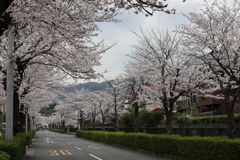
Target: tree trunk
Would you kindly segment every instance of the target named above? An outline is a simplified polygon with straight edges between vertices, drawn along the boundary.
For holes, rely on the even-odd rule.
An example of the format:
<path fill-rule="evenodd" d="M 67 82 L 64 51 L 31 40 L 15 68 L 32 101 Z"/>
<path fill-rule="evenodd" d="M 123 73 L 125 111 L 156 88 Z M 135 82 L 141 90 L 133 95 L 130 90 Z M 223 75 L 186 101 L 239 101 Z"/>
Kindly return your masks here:
<path fill-rule="evenodd" d="M 19 113 L 18 124 L 18 130 L 19 128 L 18 132 L 22 132 L 25 133 L 25 131 L 26 131 L 24 127 L 25 127 L 26 123 L 25 125 L 26 119 L 25 121 L 26 117 L 24 110 L 24 105 L 22 104 L 21 103 L 20 108 L 18 112 L 19 112 L 18 115 Z"/>
<path fill-rule="evenodd" d="M 31 130 L 31 121 L 29 113 L 28 115 L 28 132 L 32 131 Z"/>
<path fill-rule="evenodd" d="M 92 125 L 94 131 L 95 129 L 95 116 L 92 116 Z"/>
<path fill-rule="evenodd" d="M 166 122 L 165 121 L 166 127 L 166 133 L 168 134 L 172 134 L 172 110 L 167 108 L 165 108 Z"/>
<path fill-rule="evenodd" d="M 16 89 L 14 89 L 14 95 L 13 110 L 13 135 L 15 136 L 17 133 L 22 132 L 23 132 L 23 123 L 21 123 L 21 120 L 19 124 L 20 117 L 19 114 L 20 116 L 19 109 L 19 103 L 18 92 L 17 94 Z M 22 114 L 20 115 L 22 116 Z M 22 119 L 22 117 L 20 118 Z M 24 114 L 23 115 L 24 117 Z"/>
<path fill-rule="evenodd" d="M 139 123 L 138 110 L 139 110 L 138 103 L 134 103 L 134 113 L 135 117 L 134 122 L 134 132 L 138 132 L 138 121 Z"/>
<path fill-rule="evenodd" d="M 115 103 L 114 114 L 114 131 L 117 132 L 118 132 L 118 121 L 117 108 L 117 107 Z"/>
<path fill-rule="evenodd" d="M 227 110 L 228 122 L 229 135 L 230 136 L 228 137 L 232 139 L 237 137 L 236 127 L 234 119 L 234 113 L 233 109 L 230 108 L 232 107 L 226 106 Z"/>
<path fill-rule="evenodd" d="M 102 128 L 104 132 L 105 130 L 105 118 L 106 117 L 102 116 Z"/>
<path fill-rule="evenodd" d="M 63 120 L 60 122 L 62 123 L 61 126 L 62 129 L 65 129 L 65 121 Z"/>
<path fill-rule="evenodd" d="M 233 110 L 235 102 L 236 102 L 236 98 L 234 101 L 234 99 L 230 99 L 229 93 L 230 95 L 231 86 L 228 86 L 226 89 L 222 90 L 222 93 L 224 96 L 226 106 L 226 110 L 227 114 L 228 124 L 229 138 L 232 139 L 237 137 L 236 128 L 234 117 L 234 110 Z"/>
<path fill-rule="evenodd" d="M 18 123 L 19 121 L 18 126 L 18 128 L 17 133 L 25 133 L 25 128 L 24 128 L 26 124 L 25 123 L 25 117 L 26 119 L 25 113 L 20 112 L 18 113 L 19 115 Z"/>
<path fill-rule="evenodd" d="M 80 130 L 83 130 L 83 118 L 81 118 L 80 123 Z"/>

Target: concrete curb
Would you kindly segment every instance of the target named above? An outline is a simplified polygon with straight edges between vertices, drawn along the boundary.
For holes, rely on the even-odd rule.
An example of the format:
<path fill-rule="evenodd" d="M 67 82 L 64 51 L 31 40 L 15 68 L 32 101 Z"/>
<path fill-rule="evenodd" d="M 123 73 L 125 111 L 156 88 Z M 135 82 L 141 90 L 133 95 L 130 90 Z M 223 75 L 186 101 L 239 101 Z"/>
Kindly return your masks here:
<path fill-rule="evenodd" d="M 34 160 L 34 143 L 33 141 L 31 145 L 28 146 L 30 147 L 26 147 L 26 153 L 23 159 L 24 160 Z"/>

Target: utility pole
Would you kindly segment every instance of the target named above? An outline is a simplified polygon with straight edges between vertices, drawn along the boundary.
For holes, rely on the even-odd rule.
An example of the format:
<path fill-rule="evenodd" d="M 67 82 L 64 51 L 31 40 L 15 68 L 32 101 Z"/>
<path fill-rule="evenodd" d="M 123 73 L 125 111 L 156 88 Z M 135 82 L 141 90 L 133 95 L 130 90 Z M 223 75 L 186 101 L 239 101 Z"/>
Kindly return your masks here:
<path fill-rule="evenodd" d="M 7 74 L 7 95 L 6 100 L 7 98 L 6 108 L 7 106 L 6 113 L 6 129 L 5 140 L 8 141 L 12 141 L 13 139 L 13 92 L 13 77 L 14 73 L 13 62 L 13 58 L 12 53 L 14 53 L 14 32 L 15 31 L 11 30 L 8 35 L 8 42 L 9 52 L 8 57 Z"/>

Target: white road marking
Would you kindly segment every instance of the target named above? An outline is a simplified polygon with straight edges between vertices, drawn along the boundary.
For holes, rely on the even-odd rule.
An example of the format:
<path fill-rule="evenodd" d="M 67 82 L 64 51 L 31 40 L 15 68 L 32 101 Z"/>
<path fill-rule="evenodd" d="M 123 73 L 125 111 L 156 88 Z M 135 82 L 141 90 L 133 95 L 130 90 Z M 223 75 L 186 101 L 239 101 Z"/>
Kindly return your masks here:
<path fill-rule="evenodd" d="M 47 138 L 43 138 L 44 141 L 48 143 L 54 143 L 52 140 L 51 141 L 49 137 L 45 137 Z"/>
<path fill-rule="evenodd" d="M 48 144 L 50 139 L 49 137 L 48 137 L 44 138 L 43 137 L 44 141 L 46 141 Z"/>
<path fill-rule="evenodd" d="M 82 150 L 82 149 L 75 146 L 74 146 L 76 149 L 81 150 Z"/>
<path fill-rule="evenodd" d="M 68 143 L 68 145 L 71 145 L 71 143 Z"/>
<path fill-rule="evenodd" d="M 99 160 L 103 160 L 102 159 L 94 155 L 90 154 L 89 155 Z"/>
<path fill-rule="evenodd" d="M 102 149 L 99 147 L 97 147 L 93 145 L 87 147 L 91 148 L 96 149 Z"/>

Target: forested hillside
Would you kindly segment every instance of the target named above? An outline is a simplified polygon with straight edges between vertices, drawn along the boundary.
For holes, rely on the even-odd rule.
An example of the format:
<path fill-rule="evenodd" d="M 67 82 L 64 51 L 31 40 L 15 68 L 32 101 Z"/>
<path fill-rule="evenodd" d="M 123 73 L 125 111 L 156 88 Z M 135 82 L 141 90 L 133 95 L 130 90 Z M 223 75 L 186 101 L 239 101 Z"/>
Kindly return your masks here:
<path fill-rule="evenodd" d="M 85 83 L 80 83 L 75 86 L 66 88 L 65 91 L 66 93 L 73 92 L 76 90 L 81 90 L 82 88 L 87 89 L 93 92 L 93 91 L 97 91 L 102 90 L 106 88 L 107 84 L 106 82 L 99 83 L 95 82 L 89 82 Z"/>

